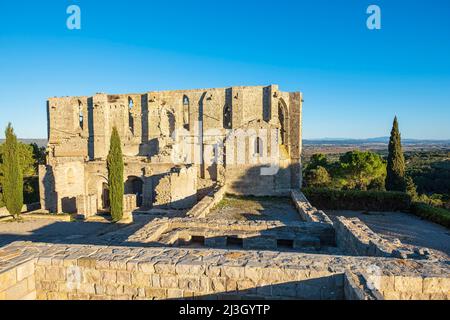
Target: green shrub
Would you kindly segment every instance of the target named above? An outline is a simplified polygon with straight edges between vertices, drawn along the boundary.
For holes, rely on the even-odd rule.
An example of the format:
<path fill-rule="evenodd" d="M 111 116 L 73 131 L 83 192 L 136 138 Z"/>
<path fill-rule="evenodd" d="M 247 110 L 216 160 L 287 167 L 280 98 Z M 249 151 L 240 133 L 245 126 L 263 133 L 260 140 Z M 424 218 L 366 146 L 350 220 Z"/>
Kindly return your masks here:
<path fill-rule="evenodd" d="M 24 185 L 23 189 L 24 197 L 24 203 L 26 204 L 30 204 L 35 203 L 40 201 L 39 190 L 39 181 L 38 177 L 32 176 L 34 177 L 28 177 L 24 178 Z"/>
<path fill-rule="evenodd" d="M 450 211 L 445 209 L 433 207 L 427 204 L 420 202 L 413 202 L 411 205 L 410 211 L 414 214 L 425 219 L 429 220 L 442 225 L 450 229 Z"/>
<path fill-rule="evenodd" d="M 379 211 L 408 211 L 411 203 L 411 198 L 408 194 L 400 192 L 372 191 L 346 190 L 340 190 L 321 188 L 305 188 L 301 190 L 313 205 L 321 209 L 340 210 L 356 210 Z"/>

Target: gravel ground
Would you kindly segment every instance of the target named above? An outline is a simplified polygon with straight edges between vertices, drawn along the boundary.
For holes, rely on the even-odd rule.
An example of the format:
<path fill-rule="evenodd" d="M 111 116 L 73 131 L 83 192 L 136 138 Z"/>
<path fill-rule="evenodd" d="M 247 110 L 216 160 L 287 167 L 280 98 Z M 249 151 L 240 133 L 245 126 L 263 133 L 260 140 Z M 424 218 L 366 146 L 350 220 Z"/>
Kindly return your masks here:
<path fill-rule="evenodd" d="M 27 218 L 23 221 L 19 222 L 5 221 L 0 221 L 0 247 L 4 246 L 15 241 L 25 241 L 54 243 L 73 244 L 89 244 L 96 245 L 119 244 L 121 239 L 130 236 L 126 233 L 132 233 L 150 221 L 155 216 L 145 215 L 137 215 L 134 219 L 135 223 L 130 226 L 109 223 L 105 221 L 85 222 L 68 222 L 56 221 L 52 219 L 38 218 L 40 219 Z M 114 237 L 111 235 L 116 235 L 121 237 Z"/>
<path fill-rule="evenodd" d="M 369 228 L 387 238 L 397 238 L 406 244 L 430 248 L 450 256 L 450 230 L 437 224 L 419 218 L 419 217 L 409 214 L 397 212 L 369 212 L 369 214 L 365 214 L 355 211 L 334 211 L 328 210 L 326 212 L 332 220 L 337 216 L 352 217 L 356 217 L 368 225 Z"/>

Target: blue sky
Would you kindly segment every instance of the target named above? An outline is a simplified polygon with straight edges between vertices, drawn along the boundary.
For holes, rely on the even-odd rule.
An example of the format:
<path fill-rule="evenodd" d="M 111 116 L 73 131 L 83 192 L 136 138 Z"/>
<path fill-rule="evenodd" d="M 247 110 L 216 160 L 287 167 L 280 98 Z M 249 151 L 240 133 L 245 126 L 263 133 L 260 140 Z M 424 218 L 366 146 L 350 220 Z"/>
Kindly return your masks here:
<path fill-rule="evenodd" d="M 278 84 L 283 91 L 303 91 L 304 99 L 304 138 L 337 137 L 375 137 L 388 135 L 394 115 L 398 115 L 403 137 L 450 139 L 450 2 L 446 0 L 388 0 L 240 1 L 236 0 L 218 1 L 162 1 L 50 0 L 44 1 L 0 0 L 0 126 L 5 127 L 8 121 L 12 122 L 18 135 L 23 138 L 46 138 L 46 99 L 53 96 L 91 95 L 97 92 L 120 93 L 176 89 Z M 371 31 L 366 28 L 366 9 L 371 4 L 380 5 L 382 14 L 382 30 Z M 66 29 L 66 8 L 73 3 L 79 5 L 82 12 L 82 30 Z"/>

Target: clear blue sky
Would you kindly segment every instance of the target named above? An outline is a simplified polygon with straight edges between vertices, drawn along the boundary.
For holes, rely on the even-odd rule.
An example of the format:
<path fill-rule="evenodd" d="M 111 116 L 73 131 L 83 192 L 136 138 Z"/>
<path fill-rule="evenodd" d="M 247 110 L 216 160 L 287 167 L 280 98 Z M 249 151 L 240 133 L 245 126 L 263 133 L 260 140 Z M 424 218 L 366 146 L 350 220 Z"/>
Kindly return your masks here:
<path fill-rule="evenodd" d="M 53 96 L 90 95 L 100 92 L 116 93 L 139 92 L 154 90 L 276 84 L 284 91 L 302 91 L 304 95 L 304 138 L 337 137 L 372 137 L 388 135 L 394 115 L 398 115 L 403 137 L 450 139 L 450 0 L 375 0 L 253 1 L 233 0 L 165 1 L 48 0 L 44 1 L 0 0 L 0 126 L 5 127 L 8 121 L 12 122 L 18 135 L 23 138 L 46 138 L 46 99 Z M 382 11 L 382 30 L 372 32 L 366 28 L 366 10 L 369 4 L 378 4 Z M 72 4 L 80 5 L 82 12 L 82 29 L 74 32 L 66 28 L 66 8 Z"/>

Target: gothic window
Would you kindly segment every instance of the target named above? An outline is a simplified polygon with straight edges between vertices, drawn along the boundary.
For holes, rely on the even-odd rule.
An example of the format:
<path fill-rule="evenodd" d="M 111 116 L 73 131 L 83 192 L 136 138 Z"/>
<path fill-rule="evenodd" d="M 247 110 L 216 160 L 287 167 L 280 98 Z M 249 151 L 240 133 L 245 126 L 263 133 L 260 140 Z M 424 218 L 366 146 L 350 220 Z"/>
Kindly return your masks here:
<path fill-rule="evenodd" d="M 261 138 L 257 137 L 255 140 L 255 147 L 254 154 L 257 156 L 263 156 L 263 142 Z"/>
<path fill-rule="evenodd" d="M 129 128 L 133 135 L 134 135 L 134 120 L 132 110 L 133 112 L 134 103 L 133 101 L 129 96 L 128 101 L 128 112 Z"/>
<path fill-rule="evenodd" d="M 79 126 L 83 131 L 84 126 L 84 122 L 83 107 L 81 102 L 79 100 L 78 113 L 79 122 Z"/>
<path fill-rule="evenodd" d="M 279 102 L 278 111 L 278 115 L 279 121 L 281 126 L 280 131 L 282 145 L 286 145 L 287 141 L 287 137 L 286 118 L 286 110 L 282 102 Z"/>
<path fill-rule="evenodd" d="M 183 125 L 186 130 L 189 130 L 189 112 L 190 104 L 189 99 L 185 94 L 183 97 Z"/>
<path fill-rule="evenodd" d="M 223 112 L 223 127 L 226 129 L 231 129 L 232 127 L 232 117 L 231 106 L 227 105 L 225 105 Z"/>

